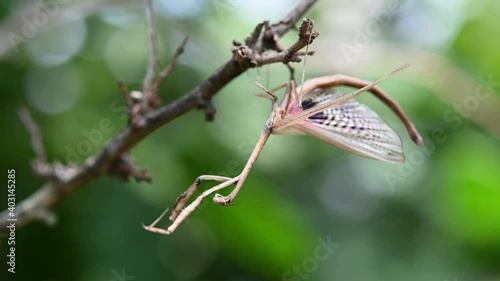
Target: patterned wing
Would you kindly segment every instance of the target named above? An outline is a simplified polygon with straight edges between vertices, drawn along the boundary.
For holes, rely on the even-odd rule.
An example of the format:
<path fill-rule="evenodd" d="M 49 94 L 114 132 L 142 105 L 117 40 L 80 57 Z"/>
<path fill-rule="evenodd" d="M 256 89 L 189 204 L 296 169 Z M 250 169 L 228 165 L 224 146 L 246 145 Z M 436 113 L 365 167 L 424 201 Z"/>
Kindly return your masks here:
<path fill-rule="evenodd" d="M 371 109 L 351 99 L 350 101 L 315 114 L 303 121 L 293 125 L 294 128 L 311 135 L 323 141 L 364 157 L 381 160 L 393 163 L 403 163 L 404 159 L 401 140 L 395 131 Z M 302 110 L 306 110 L 324 102 L 334 99 L 343 94 L 338 91 L 317 89 L 304 97 L 302 104 Z"/>

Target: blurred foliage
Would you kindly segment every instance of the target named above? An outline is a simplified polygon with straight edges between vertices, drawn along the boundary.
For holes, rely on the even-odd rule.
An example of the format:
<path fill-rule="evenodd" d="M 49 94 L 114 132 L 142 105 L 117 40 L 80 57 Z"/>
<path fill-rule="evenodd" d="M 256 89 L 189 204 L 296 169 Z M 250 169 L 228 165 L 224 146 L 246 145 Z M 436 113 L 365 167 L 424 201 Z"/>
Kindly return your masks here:
<path fill-rule="evenodd" d="M 279 64 L 249 71 L 228 84 L 213 100 L 218 110 L 214 123 L 205 123 L 202 112 L 191 112 L 162 127 L 131 150 L 138 166 L 150 170 L 153 183 L 123 183 L 114 178 L 101 178 L 69 196 L 54 209 L 60 219 L 54 228 L 37 222 L 16 230 L 16 280 L 411 280 L 500 280 L 500 188 L 499 103 L 500 43 L 499 1 L 319 1 L 307 15 L 315 20 L 320 36 L 311 47 L 317 54 L 308 58 L 306 77 L 342 73 L 372 80 L 409 61 L 413 68 L 381 84 L 402 106 L 427 139 L 427 148 L 418 148 L 410 141 L 400 123 L 389 110 L 368 95 L 360 97 L 390 123 L 402 136 L 408 162 L 399 166 L 363 159 L 306 136 L 272 137 L 232 207 L 221 208 L 207 200 L 173 235 L 166 237 L 144 231 L 140 223 L 153 221 L 198 175 L 206 174 L 237 175 L 244 165 L 270 111 L 269 102 L 251 95 L 257 90 L 253 83 L 257 79 L 270 88 L 285 82 L 289 71 Z M 38 189 L 43 182 L 31 173 L 30 162 L 33 157 L 29 136 L 16 115 L 20 105 L 27 105 L 41 129 L 50 161 L 80 161 L 95 153 L 126 125 L 124 102 L 117 87 L 117 81 L 124 80 L 130 89 L 139 91 L 148 57 L 145 21 L 141 4 L 128 1 L 27 1 L 0 2 L 0 88 L 4 102 L 0 103 L 4 136 L 1 141 L 2 169 L 16 169 L 18 202 Z M 257 23 L 270 19 L 272 23 L 282 19 L 297 1 L 155 1 L 161 64 L 165 65 L 185 34 L 191 37 L 178 66 L 161 89 L 163 103 L 168 103 L 193 88 L 230 58 L 231 39 L 243 41 Z M 342 52 L 341 44 L 356 45 L 356 33 L 374 24 L 379 26 L 351 58 Z M 473 88 L 482 83 L 479 77 L 492 77 L 488 99 L 474 99 Z M 2 270 L 0 274 L 12 280 L 6 271 L 6 243 L 0 242 Z M 394 4 L 400 8 L 381 23 L 381 14 Z M 460 115 L 454 108 L 457 100 L 472 109 Z M 296 39 L 293 31 L 279 41 L 286 47 Z M 46 23 L 35 26 L 31 35 L 29 24 L 41 23 L 40 12 L 49 15 Z M 332 253 L 323 247 L 324 240 L 339 244 Z M 296 65 L 297 73 L 302 71 L 302 65 Z M 319 260 L 317 253 L 327 255 Z"/>

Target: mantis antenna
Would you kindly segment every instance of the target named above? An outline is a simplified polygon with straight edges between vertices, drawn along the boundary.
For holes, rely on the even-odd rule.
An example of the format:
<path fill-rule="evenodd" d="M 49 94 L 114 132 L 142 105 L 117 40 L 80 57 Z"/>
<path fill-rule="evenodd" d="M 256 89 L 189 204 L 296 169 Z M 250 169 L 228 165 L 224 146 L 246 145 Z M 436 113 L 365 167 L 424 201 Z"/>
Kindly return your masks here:
<path fill-rule="evenodd" d="M 308 50 L 310 43 L 312 35 L 312 31 L 309 36 L 305 51 L 303 68 L 301 80 L 301 87 L 299 93 L 299 105 L 302 106 L 302 105 L 303 85 L 305 80 L 306 62 L 307 63 Z"/>

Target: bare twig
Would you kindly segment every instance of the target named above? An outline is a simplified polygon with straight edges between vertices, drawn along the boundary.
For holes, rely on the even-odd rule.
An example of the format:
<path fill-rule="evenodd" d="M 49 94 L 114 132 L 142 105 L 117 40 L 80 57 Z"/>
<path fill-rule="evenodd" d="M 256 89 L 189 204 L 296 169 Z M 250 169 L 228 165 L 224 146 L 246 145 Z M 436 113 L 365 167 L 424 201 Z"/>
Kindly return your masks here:
<path fill-rule="evenodd" d="M 269 22 L 266 21 L 265 22 L 258 24 L 255 28 L 251 35 L 245 40 L 245 44 L 249 47 L 253 49 L 256 49 L 256 45 L 259 41 L 258 40 L 262 32 L 262 29 L 265 24 Z M 238 44 L 241 45 L 241 44 L 242 43 Z"/>
<path fill-rule="evenodd" d="M 37 125 L 32 118 L 27 108 L 23 106 L 19 109 L 18 113 L 22 122 L 28 131 L 31 137 L 32 146 L 37 160 L 43 163 L 47 161 L 45 152 L 40 131 Z"/>
<path fill-rule="evenodd" d="M 287 51 L 287 53 L 283 62 L 287 63 L 291 61 L 296 61 L 294 56 L 299 50 L 308 45 L 312 43 L 315 38 L 319 35 L 317 31 L 313 31 L 314 23 L 311 19 L 304 19 L 303 23 L 299 29 L 299 40 L 290 47 Z"/>
<path fill-rule="evenodd" d="M 170 63 L 161 71 L 153 85 L 152 91 L 156 93 L 158 93 L 160 85 L 161 85 L 171 72 L 172 72 L 176 65 L 177 61 L 179 57 L 183 52 L 188 39 L 187 35 L 175 52 Z"/>
<path fill-rule="evenodd" d="M 246 67 L 260 66 L 273 63 L 280 62 L 287 64 L 290 62 L 299 62 L 302 60 L 298 57 L 297 52 L 312 42 L 319 34 L 319 33 L 313 30 L 314 22 L 310 19 L 306 18 L 302 22 L 298 35 L 299 39 L 289 48 L 284 50 L 276 45 L 272 47 L 279 53 L 265 54 L 261 53 L 266 50 L 261 48 L 259 44 L 256 44 L 256 51 L 250 48 L 242 45 L 238 42 L 234 42 L 234 46 L 232 50 L 234 54 L 234 60 L 242 64 L 251 64 Z M 264 36 L 260 38 L 264 41 Z M 248 38 L 247 41 L 251 41 Z"/>
<path fill-rule="evenodd" d="M 301 16 L 307 12 L 307 10 L 318 0 L 305 0 L 299 2 L 295 8 L 289 12 L 287 16 L 277 24 L 272 25 L 272 33 L 280 37 L 288 31 L 288 30 L 293 28 L 295 24 Z"/>
<path fill-rule="evenodd" d="M 35 158 L 32 162 L 32 169 L 36 175 L 40 177 L 48 180 L 52 180 L 54 171 L 53 167 L 47 163 L 46 153 L 43 145 L 41 133 L 39 128 L 36 123 L 32 118 L 29 111 L 26 107 L 22 106 L 18 112 L 20 119 L 26 128 L 31 138 L 31 143 L 35 154 Z"/>
<path fill-rule="evenodd" d="M 155 29 L 154 18 L 154 14 L 152 6 L 152 0 L 144 0 L 146 16 L 148 31 L 149 46 L 150 50 L 149 57 L 149 61 L 146 75 L 143 82 L 143 91 L 146 96 L 144 100 L 147 101 L 152 91 L 158 63 L 157 46 L 156 34 Z"/>
<path fill-rule="evenodd" d="M 306 56 L 304 55 L 310 56 L 314 55 L 315 51 L 309 51 L 307 52 L 297 52 L 296 55 L 299 56 Z"/>
<path fill-rule="evenodd" d="M 120 90 L 122 93 L 127 104 L 127 106 L 130 112 L 131 107 L 133 106 L 133 102 L 129 92 L 125 84 L 121 81 L 119 81 L 118 85 Z"/>
<path fill-rule="evenodd" d="M 255 51 L 255 56 L 238 62 L 234 56 L 216 71 L 206 80 L 189 92 L 168 104 L 150 112 L 145 112 L 140 126 L 128 126 L 120 132 L 101 149 L 96 155 L 85 160 L 82 165 L 75 167 L 64 167 L 60 172 L 54 173 L 57 180 L 48 181 L 32 195 L 18 203 L 16 209 L 17 226 L 19 227 L 38 219 L 37 210 L 49 210 L 68 195 L 102 175 L 107 173 L 119 157 L 148 135 L 163 125 L 168 123 L 183 114 L 197 108 L 206 109 L 210 112 L 216 112 L 210 102 L 211 98 L 221 89 L 232 80 L 248 69 L 257 66 L 251 62 L 254 58 L 260 65 L 282 61 L 285 54 L 281 54 L 278 59 L 264 56 L 265 59 L 259 58 L 259 52 Z M 295 23 L 317 0 L 302 0 L 280 23 L 270 26 L 274 35 L 281 36 L 295 25 Z M 156 61 L 151 58 L 148 68 L 149 73 L 153 73 L 145 80 L 145 84 L 152 83 L 154 75 Z M 0 215 L 0 231 L 5 231 L 8 215 L 8 211 L 4 210 Z M 152 23 L 152 17 L 147 20 Z M 226 182 L 224 184 L 234 184 Z"/>

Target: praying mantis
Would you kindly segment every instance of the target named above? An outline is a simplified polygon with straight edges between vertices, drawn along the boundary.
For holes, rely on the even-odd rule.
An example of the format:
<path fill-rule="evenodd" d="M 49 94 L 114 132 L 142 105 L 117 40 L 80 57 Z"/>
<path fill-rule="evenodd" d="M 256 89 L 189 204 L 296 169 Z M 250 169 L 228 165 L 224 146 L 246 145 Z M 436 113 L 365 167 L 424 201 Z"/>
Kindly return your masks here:
<path fill-rule="evenodd" d="M 169 218 L 173 223 L 166 229 L 155 227 L 168 211 L 168 207 L 150 226 L 143 225 L 144 229 L 151 232 L 168 235 L 174 232 L 181 223 L 198 207 L 205 198 L 215 192 L 235 184 L 234 189 L 226 196 L 216 193 L 213 199 L 214 203 L 224 206 L 231 205 L 238 194 L 269 137 L 273 134 L 288 134 L 299 133 L 308 134 L 325 142 L 364 157 L 394 163 L 404 163 L 404 157 L 401 140 L 398 134 L 373 111 L 364 105 L 352 100 L 355 97 L 366 91 L 370 92 L 391 108 L 402 121 L 414 143 L 420 146 L 424 146 L 423 138 L 398 104 L 376 85 L 410 66 L 404 65 L 372 83 L 356 78 L 338 74 L 316 78 L 304 82 L 297 88 L 293 80 L 271 91 L 256 83 L 265 93 L 256 95 L 271 100 L 272 111 L 263 128 L 255 147 L 241 173 L 233 178 L 214 175 L 203 175 L 198 177 L 190 187 L 177 198 Z M 187 202 L 202 182 L 210 179 L 221 183 L 202 192 L 197 198 L 184 208 Z M 335 90 L 335 86 L 349 86 L 359 89 L 347 94 L 343 94 Z M 277 96 L 273 93 L 283 87 L 287 89 L 280 105 Z"/>

